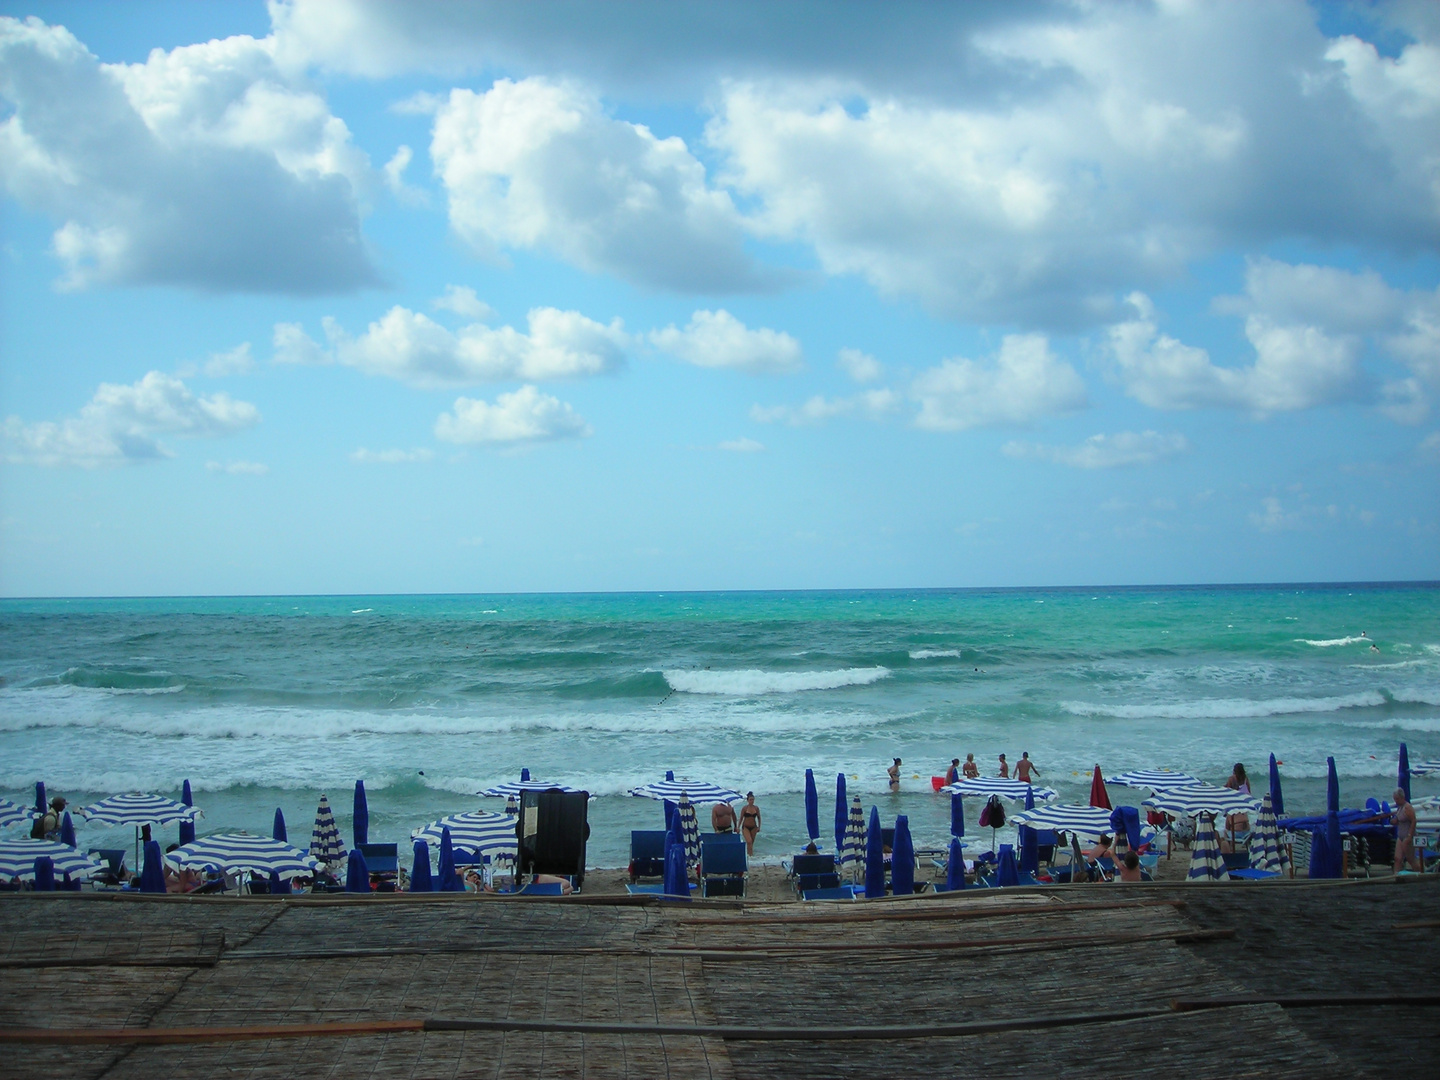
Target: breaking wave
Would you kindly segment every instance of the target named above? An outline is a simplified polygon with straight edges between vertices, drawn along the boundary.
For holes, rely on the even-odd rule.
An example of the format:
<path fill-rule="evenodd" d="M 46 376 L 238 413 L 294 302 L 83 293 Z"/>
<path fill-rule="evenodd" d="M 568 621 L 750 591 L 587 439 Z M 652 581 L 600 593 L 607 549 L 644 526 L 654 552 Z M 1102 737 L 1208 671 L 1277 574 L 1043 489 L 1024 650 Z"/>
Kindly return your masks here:
<path fill-rule="evenodd" d="M 824 671 L 770 672 L 755 669 L 722 671 L 702 670 L 668 670 L 663 672 L 665 680 L 674 691 L 683 693 L 740 696 L 834 689 L 849 686 L 867 686 L 890 676 L 889 668 L 877 666 Z"/>
<path fill-rule="evenodd" d="M 1208 699 L 1179 703 L 1153 703 L 1129 705 L 1115 705 L 1072 701 L 1059 703 L 1061 708 L 1072 715 L 1108 717 L 1120 719 L 1234 719 L 1283 715 L 1339 712 L 1346 709 L 1384 706 L 1387 702 L 1387 696 L 1377 690 L 1340 696 L 1316 698 L 1236 699 Z"/>

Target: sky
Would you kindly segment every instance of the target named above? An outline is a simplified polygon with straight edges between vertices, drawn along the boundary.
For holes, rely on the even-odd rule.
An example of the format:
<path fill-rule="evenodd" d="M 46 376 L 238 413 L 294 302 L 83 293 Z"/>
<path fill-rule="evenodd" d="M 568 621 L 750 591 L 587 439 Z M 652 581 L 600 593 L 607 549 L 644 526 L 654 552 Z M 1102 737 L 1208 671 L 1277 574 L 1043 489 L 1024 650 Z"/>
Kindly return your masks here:
<path fill-rule="evenodd" d="M 1440 5 L 1162 2 L 951 5 L 898 2 L 394 4 L 363 0 L 16 4 L 0 1 L 0 595 L 40 596 L 870 588 L 1440 579 Z"/>

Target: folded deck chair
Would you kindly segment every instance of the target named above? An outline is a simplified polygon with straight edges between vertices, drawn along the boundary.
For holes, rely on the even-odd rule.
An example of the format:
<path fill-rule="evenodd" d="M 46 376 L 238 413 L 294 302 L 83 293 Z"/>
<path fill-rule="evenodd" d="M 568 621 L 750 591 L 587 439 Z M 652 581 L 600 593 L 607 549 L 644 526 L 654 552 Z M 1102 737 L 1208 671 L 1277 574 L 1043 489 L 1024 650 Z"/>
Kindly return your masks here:
<path fill-rule="evenodd" d="M 354 845 L 364 857 L 366 867 L 371 874 L 390 875 L 399 875 L 398 844 L 368 843 Z"/>
<path fill-rule="evenodd" d="M 731 841 L 728 836 L 721 835 L 713 839 L 706 838 L 701 842 L 700 869 L 702 881 L 702 897 L 726 896 L 745 896 L 748 863 L 745 844 Z"/>

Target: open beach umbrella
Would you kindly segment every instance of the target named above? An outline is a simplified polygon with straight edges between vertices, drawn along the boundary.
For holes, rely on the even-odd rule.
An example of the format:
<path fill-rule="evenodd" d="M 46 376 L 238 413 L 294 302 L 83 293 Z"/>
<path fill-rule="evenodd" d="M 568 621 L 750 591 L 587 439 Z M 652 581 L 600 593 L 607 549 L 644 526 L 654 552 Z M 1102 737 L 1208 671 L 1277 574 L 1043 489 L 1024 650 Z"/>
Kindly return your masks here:
<path fill-rule="evenodd" d="M 1038 835 L 1035 829 L 1022 825 L 1018 829 L 1018 839 L 1020 844 L 1019 867 L 1020 871 L 1031 874 L 1037 874 L 1039 869 L 1038 846 Z M 1025 809 L 1031 810 L 1035 809 L 1035 802 L 1032 794 L 1027 793 Z"/>
<path fill-rule="evenodd" d="M 965 888 L 965 875 L 963 851 L 961 842 L 958 837 L 952 836 L 949 848 L 949 854 L 946 873 L 946 891 L 957 891 Z"/>
<path fill-rule="evenodd" d="M 38 892 L 45 891 L 56 891 L 56 885 L 53 860 L 47 856 L 39 856 L 34 863 L 34 873 L 33 890 Z"/>
<path fill-rule="evenodd" d="M 476 860 L 488 855 L 493 860 L 513 860 L 518 852 L 516 819 L 507 815 L 482 812 L 466 812 L 445 817 L 411 832 L 412 840 L 424 840 L 438 849 L 443 842 L 444 834 L 448 830 L 455 850 L 473 854 Z"/>
<path fill-rule="evenodd" d="M 505 798 L 516 797 L 527 791 L 536 791 L 559 790 L 563 792 L 573 792 L 581 790 L 561 783 L 532 780 L 528 769 L 522 769 L 521 780 L 505 782 L 483 790 L 478 793 L 481 797 Z"/>
<path fill-rule="evenodd" d="M 166 885 L 164 873 L 163 857 L 158 841 L 151 840 L 144 843 L 144 856 L 143 867 L 140 877 L 140 891 L 146 893 L 166 893 Z"/>
<path fill-rule="evenodd" d="M 346 893 L 359 893 L 368 895 L 370 891 L 368 867 L 362 853 L 357 849 L 352 849 L 349 853 L 346 876 L 345 889 Z"/>
<path fill-rule="evenodd" d="M 272 829 L 272 838 L 283 843 L 288 843 L 288 835 L 282 809 L 278 806 L 275 811 L 274 819 Z"/>
<path fill-rule="evenodd" d="M 182 845 L 195 841 L 196 836 L 196 830 L 193 818 L 186 820 L 180 820 L 178 828 L 178 843 Z M 190 782 L 188 778 L 183 781 L 181 800 L 182 804 L 190 807 L 194 806 L 192 790 Z"/>
<path fill-rule="evenodd" d="M 410 892 L 415 893 L 423 893 L 435 891 L 430 865 L 429 846 L 424 840 L 416 840 L 413 846 L 414 854 L 412 872 L 410 878 Z"/>
<path fill-rule="evenodd" d="M 283 879 L 311 875 L 320 869 L 320 862 L 302 850 L 272 838 L 237 831 L 214 834 L 201 838 L 170 853 L 170 860 L 180 866 L 195 869 L 205 869 L 228 874 L 246 872 L 266 876 L 273 871 Z"/>
<path fill-rule="evenodd" d="M 1269 756 L 1269 789 L 1274 813 L 1277 818 L 1284 816 L 1284 806 L 1279 771 L 1279 766 L 1275 756 L 1272 752 Z"/>
<path fill-rule="evenodd" d="M 74 825 L 70 814 L 67 810 L 62 816 L 59 841 L 69 847 L 73 849 L 78 847 Z"/>
<path fill-rule="evenodd" d="M 1029 785 L 1017 780 L 994 777 L 966 778 L 954 784 L 942 787 L 940 791 L 951 794 L 958 793 L 965 796 L 987 798 L 993 794 L 1011 800 L 1024 800 L 1029 793 L 1038 801 L 1046 801 L 1056 797 L 1056 791 L 1045 787 Z"/>
<path fill-rule="evenodd" d="M 867 899 L 882 898 L 885 894 L 885 873 L 883 843 L 878 807 L 872 806 L 869 821 L 866 844 L 865 873 L 865 895 Z"/>
<path fill-rule="evenodd" d="M 1135 788 L 1148 788 L 1155 791 L 1198 783 L 1199 779 L 1188 774 L 1166 769 L 1160 770 L 1133 770 L 1110 777 L 1104 782 Z"/>
<path fill-rule="evenodd" d="M 818 794 L 812 769 L 807 768 L 805 772 L 804 803 L 806 827 L 811 842 L 818 842 L 820 832 L 818 810 Z"/>
<path fill-rule="evenodd" d="M 1092 779 L 1090 795 L 1090 805 L 1112 810 L 1112 805 L 1107 792 L 1100 767 L 1097 762 L 1094 768 Z"/>
<path fill-rule="evenodd" d="M 836 844 L 835 849 L 837 860 L 843 861 L 846 836 L 849 816 L 845 774 L 839 773 L 837 779 L 834 824 L 834 832 Z"/>
<path fill-rule="evenodd" d="M 687 871 L 698 864 L 700 851 L 698 820 L 694 805 L 683 793 L 677 805 L 676 816 L 680 838 L 684 848 Z"/>
<path fill-rule="evenodd" d="M 737 802 L 741 797 L 739 793 L 711 783 L 684 779 L 675 780 L 672 773 L 670 778 L 633 788 L 628 792 L 629 796 L 648 798 L 663 801 L 677 801 L 682 794 L 686 795 L 694 802 Z"/>
<path fill-rule="evenodd" d="M 1158 792 L 1143 803 L 1145 807 L 1163 811 L 1176 816 L 1205 813 L 1213 815 L 1227 815 L 1239 813 L 1254 814 L 1258 812 L 1259 802 L 1251 796 L 1232 789 L 1206 784 L 1199 784 Z"/>
<path fill-rule="evenodd" d="M 950 794 L 951 802 L 951 817 L 950 832 L 952 837 L 963 838 L 965 834 L 965 824 L 963 800 L 963 795 L 957 791 Z"/>
<path fill-rule="evenodd" d="M 1196 816 L 1196 836 L 1192 845 L 1191 858 L 1187 875 L 1187 881 L 1217 881 L 1225 879 L 1226 873 L 1214 827 L 1214 815 L 1210 813 L 1201 813 Z"/>
<path fill-rule="evenodd" d="M 891 865 L 892 891 L 896 896 L 909 896 L 914 894 L 915 856 L 907 815 L 898 815 L 896 821 Z"/>
<path fill-rule="evenodd" d="M 33 821 L 36 815 L 33 811 L 27 809 L 22 806 L 7 799 L 0 798 L 0 827 L 7 827 L 25 821 Z"/>
<path fill-rule="evenodd" d="M 192 819 L 201 812 L 181 802 L 159 795 L 135 792 L 111 796 L 78 810 L 90 823 L 114 826 L 125 825 L 159 825 Z"/>
<path fill-rule="evenodd" d="M 58 842 L 25 838 L 0 841 L 0 879 L 7 881 L 13 878 L 28 880 L 33 878 L 35 860 L 43 856 L 51 859 L 56 873 L 86 878 L 101 870 L 100 864 L 93 858 Z"/>
<path fill-rule="evenodd" d="M 456 863 L 452 835 L 449 827 L 442 827 L 438 861 L 438 892 L 464 892 L 464 884 L 456 872 Z"/>
<path fill-rule="evenodd" d="M 1411 774 L 1407 744 L 1402 742 L 1399 749 L 1398 774 L 1398 788 L 1404 791 L 1408 802 L 1411 797 Z"/>
<path fill-rule="evenodd" d="M 321 793 L 311 839 L 310 852 L 312 857 L 330 866 L 336 866 L 346 858 L 346 849 L 340 836 L 327 796 Z"/>
<path fill-rule="evenodd" d="M 862 875 L 866 843 L 866 829 L 863 809 L 859 795 L 852 796 L 847 823 L 845 842 L 841 862 L 850 866 L 852 882 L 859 880 Z"/>
<path fill-rule="evenodd" d="M 369 823 L 368 802 L 362 778 L 356 781 L 353 804 L 352 821 L 352 832 L 355 845 L 360 846 L 368 844 L 368 827 Z"/>
<path fill-rule="evenodd" d="M 1066 832 L 1092 839 L 1111 831 L 1110 812 L 1102 808 L 1087 805 L 1048 803 L 1036 806 L 1033 810 L 1020 811 L 1011 819 L 1014 823 L 1038 830 L 1049 830 Z"/>
<path fill-rule="evenodd" d="M 1012 844 L 1004 844 L 999 847 L 995 880 L 998 887 L 1017 886 L 1021 884 L 1020 873 Z"/>
<path fill-rule="evenodd" d="M 1249 861 L 1252 869 L 1281 873 L 1288 871 L 1288 854 L 1280 842 L 1277 820 L 1269 792 L 1262 797 L 1261 807 L 1249 840 Z"/>

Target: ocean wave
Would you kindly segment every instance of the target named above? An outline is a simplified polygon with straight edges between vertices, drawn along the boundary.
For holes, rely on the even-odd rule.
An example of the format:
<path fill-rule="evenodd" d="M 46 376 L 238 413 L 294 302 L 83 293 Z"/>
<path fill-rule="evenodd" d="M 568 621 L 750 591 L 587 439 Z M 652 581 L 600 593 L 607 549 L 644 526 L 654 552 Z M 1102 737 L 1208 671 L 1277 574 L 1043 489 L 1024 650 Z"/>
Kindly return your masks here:
<path fill-rule="evenodd" d="M 1369 644 L 1374 642 L 1367 636 L 1348 636 L 1342 638 L 1317 640 L 1305 639 L 1294 639 L 1297 641 L 1314 647 L 1325 648 L 1361 643 Z"/>
<path fill-rule="evenodd" d="M 736 670 L 667 670 L 663 672 L 664 679 L 674 691 L 683 693 L 738 696 L 834 689 L 850 686 L 866 686 L 888 677 L 892 674 L 888 668 L 877 666 L 823 671 L 769 672 L 756 669 Z"/>
<path fill-rule="evenodd" d="M 909 658 L 913 660 L 919 660 L 943 658 L 960 658 L 962 652 L 958 649 L 920 649 L 909 651 Z"/>
<path fill-rule="evenodd" d="M 1338 712 L 1345 709 L 1384 706 L 1388 698 L 1378 690 L 1352 694 L 1318 698 L 1234 699 L 1205 699 L 1180 703 L 1156 703 L 1121 705 L 1071 701 L 1059 703 L 1061 709 L 1073 715 L 1105 717 L 1120 719 L 1239 719 L 1283 715 Z"/>
<path fill-rule="evenodd" d="M 1432 733 L 1440 732 L 1440 718 L 1402 718 L 1398 717 L 1375 721 L 1351 722 L 1346 727 L 1410 731 Z"/>
<path fill-rule="evenodd" d="M 1406 704 L 1416 704 L 1436 706 L 1440 706 L 1440 688 L 1430 687 L 1428 688 L 1411 688 L 1399 689 L 1392 692 L 1392 696 L 1395 701 Z"/>

